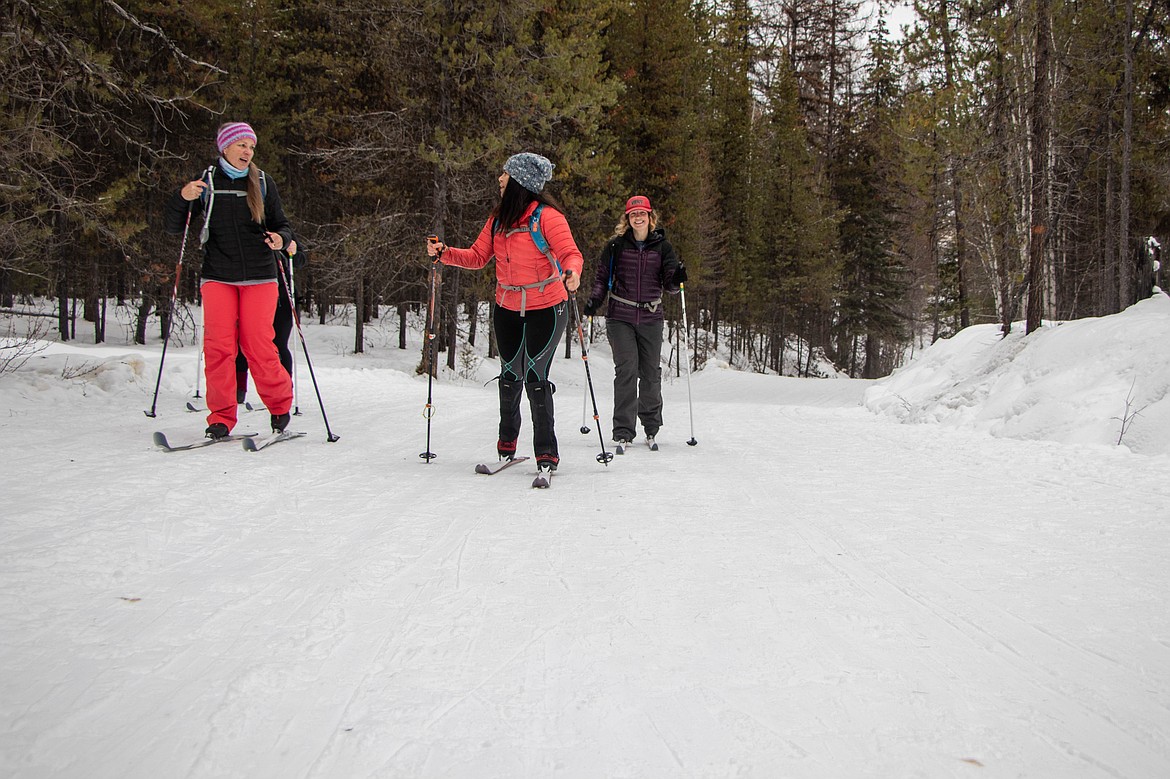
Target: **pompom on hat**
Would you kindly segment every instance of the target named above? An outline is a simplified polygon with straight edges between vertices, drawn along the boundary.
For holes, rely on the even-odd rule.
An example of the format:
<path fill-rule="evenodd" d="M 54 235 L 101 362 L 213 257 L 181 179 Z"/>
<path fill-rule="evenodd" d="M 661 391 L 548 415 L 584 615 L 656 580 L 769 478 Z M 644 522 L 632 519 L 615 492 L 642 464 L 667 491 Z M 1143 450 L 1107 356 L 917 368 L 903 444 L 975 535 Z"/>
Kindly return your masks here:
<path fill-rule="evenodd" d="M 533 193 L 540 193 L 551 178 L 555 166 L 551 161 L 540 155 L 528 152 L 523 152 L 512 156 L 505 162 L 503 169 L 524 188 Z"/>
<path fill-rule="evenodd" d="M 252 140 L 254 144 L 258 142 L 257 136 L 253 129 L 249 124 L 241 122 L 235 122 L 223 125 L 218 132 L 216 141 L 218 149 L 221 153 L 228 147 L 242 139 L 248 138 Z"/>
<path fill-rule="evenodd" d="M 648 212 L 652 211 L 652 207 L 648 198 L 644 196 L 636 195 L 627 200 L 625 208 L 625 214 L 629 215 L 632 211 L 639 210 L 643 210 Z"/>

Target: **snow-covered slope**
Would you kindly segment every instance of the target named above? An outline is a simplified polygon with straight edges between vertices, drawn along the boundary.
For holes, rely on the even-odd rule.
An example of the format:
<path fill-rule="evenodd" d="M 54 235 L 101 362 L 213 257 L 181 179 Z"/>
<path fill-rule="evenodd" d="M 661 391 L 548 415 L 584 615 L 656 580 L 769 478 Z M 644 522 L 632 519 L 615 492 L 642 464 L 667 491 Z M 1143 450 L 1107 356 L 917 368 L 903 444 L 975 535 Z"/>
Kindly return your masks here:
<path fill-rule="evenodd" d="M 976 325 L 930 347 L 908 365 L 869 389 L 865 397 L 866 408 L 909 422 L 930 422 L 985 431 L 996 436 L 1112 445 L 1120 442 L 1137 453 L 1170 454 L 1170 296 L 1156 295 L 1115 316 L 1047 324 L 1031 336 L 1024 336 L 1022 323 L 1004 340 L 995 325 Z"/>

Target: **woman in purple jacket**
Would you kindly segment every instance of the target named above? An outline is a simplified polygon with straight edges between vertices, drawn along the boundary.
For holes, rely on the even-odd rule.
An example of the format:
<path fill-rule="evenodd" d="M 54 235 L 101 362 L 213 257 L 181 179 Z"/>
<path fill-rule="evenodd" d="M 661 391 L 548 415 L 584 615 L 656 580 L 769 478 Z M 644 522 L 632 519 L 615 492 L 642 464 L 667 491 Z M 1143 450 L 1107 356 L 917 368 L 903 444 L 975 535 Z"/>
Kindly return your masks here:
<path fill-rule="evenodd" d="M 597 314 L 608 297 L 607 332 L 615 365 L 613 435 L 619 455 L 634 438 L 636 419 L 641 419 L 650 449 L 657 450 L 655 438 L 662 423 L 661 360 L 664 318 L 661 306 L 663 292 L 677 293 L 686 279 L 685 269 L 663 231 L 657 228 L 658 218 L 646 196 L 633 196 L 626 203 L 625 212 L 601 254 L 590 298 L 583 310 L 588 317 Z"/>

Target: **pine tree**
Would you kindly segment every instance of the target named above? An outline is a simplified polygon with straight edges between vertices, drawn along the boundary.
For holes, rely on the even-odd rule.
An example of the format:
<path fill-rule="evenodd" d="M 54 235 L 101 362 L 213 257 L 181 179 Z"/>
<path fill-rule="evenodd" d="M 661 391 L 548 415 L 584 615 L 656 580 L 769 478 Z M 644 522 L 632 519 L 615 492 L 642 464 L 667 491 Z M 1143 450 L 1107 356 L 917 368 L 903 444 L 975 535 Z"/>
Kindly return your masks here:
<path fill-rule="evenodd" d="M 760 175 L 763 195 L 763 237 L 757 278 L 760 283 L 761 316 L 772 325 L 772 368 L 781 371 L 785 338 L 789 332 L 806 342 L 811 333 L 810 312 L 826 312 L 831 307 L 834 283 L 839 273 L 836 247 L 837 215 L 827 189 L 827 179 L 821 172 L 805 133 L 795 75 L 788 66 L 782 64 L 772 85 L 768 109 L 768 120 L 761 134 L 766 147 L 761 156 Z"/>
<path fill-rule="evenodd" d="M 871 45 L 871 62 L 858 113 L 853 115 L 854 123 L 841 137 L 835 167 L 834 188 L 844 213 L 841 229 L 841 247 L 844 257 L 844 271 L 841 282 L 840 319 L 841 341 L 849 346 L 849 375 L 873 379 L 885 372 L 882 362 L 884 346 L 897 346 L 904 338 L 903 295 L 907 287 L 904 265 L 894 249 L 895 221 L 898 213 L 897 194 L 901 154 L 893 128 L 899 95 L 898 77 L 883 26 L 880 22 Z M 865 361 L 859 372 L 858 357 Z"/>

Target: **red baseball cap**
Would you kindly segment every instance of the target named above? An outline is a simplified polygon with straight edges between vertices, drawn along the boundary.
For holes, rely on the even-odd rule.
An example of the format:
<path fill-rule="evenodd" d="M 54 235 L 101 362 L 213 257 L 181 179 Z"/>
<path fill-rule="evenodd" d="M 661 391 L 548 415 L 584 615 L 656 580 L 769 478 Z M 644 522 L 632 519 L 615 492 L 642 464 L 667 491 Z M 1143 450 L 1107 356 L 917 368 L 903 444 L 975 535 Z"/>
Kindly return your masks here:
<path fill-rule="evenodd" d="M 625 208 L 625 212 L 627 215 L 631 212 L 637 210 L 644 210 L 648 212 L 652 210 L 649 199 L 644 196 L 634 196 L 628 199 Z"/>

